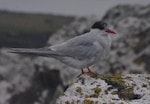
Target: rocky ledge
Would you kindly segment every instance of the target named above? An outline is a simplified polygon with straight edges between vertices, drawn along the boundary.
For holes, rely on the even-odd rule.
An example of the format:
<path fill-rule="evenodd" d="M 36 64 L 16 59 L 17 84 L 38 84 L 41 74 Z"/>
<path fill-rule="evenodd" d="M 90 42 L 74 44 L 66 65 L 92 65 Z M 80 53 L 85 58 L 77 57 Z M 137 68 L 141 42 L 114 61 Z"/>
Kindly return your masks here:
<path fill-rule="evenodd" d="M 57 104 L 149 104 L 150 100 L 150 75 L 148 74 L 129 74 L 125 75 L 117 74 L 110 75 L 92 74 L 86 73 L 86 74 L 78 76 L 75 80 L 68 88 L 57 100 Z"/>

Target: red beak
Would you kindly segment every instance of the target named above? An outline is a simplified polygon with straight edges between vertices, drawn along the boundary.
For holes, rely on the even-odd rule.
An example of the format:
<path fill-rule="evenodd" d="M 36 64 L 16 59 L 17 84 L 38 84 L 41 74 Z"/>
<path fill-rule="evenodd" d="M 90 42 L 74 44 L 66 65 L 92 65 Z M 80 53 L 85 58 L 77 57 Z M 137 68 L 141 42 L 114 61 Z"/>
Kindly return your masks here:
<path fill-rule="evenodd" d="M 113 31 L 109 29 L 105 31 L 108 33 L 116 34 L 117 33 Z"/>

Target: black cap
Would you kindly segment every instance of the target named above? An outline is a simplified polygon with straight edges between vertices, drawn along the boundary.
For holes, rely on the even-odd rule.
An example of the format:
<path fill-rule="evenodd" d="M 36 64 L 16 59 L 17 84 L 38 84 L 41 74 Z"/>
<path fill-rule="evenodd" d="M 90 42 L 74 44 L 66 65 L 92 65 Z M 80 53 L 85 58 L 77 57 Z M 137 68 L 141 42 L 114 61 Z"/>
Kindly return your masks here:
<path fill-rule="evenodd" d="M 106 22 L 102 21 L 97 21 L 99 22 L 94 23 L 92 27 L 90 28 L 95 29 L 105 30 L 108 25 Z"/>

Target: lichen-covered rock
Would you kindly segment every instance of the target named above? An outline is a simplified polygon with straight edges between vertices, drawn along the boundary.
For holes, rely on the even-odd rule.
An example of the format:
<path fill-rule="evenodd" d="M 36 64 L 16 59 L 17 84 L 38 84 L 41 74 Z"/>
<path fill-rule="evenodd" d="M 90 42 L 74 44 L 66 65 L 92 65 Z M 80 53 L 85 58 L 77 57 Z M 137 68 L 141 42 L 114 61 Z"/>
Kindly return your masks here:
<path fill-rule="evenodd" d="M 86 74 L 78 76 L 75 80 L 68 88 L 57 100 L 57 104 L 130 104 L 149 104 L 150 100 L 150 75 L 148 74 L 129 74 L 125 75 L 117 74 L 110 75 L 92 74 L 86 73 Z"/>

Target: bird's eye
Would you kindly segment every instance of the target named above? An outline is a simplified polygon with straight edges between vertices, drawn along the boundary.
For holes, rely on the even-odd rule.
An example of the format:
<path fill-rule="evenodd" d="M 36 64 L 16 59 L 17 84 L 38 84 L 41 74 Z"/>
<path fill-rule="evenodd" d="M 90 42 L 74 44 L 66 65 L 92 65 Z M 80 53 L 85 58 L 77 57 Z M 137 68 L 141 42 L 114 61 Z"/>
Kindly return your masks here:
<path fill-rule="evenodd" d="M 107 23 L 104 22 L 100 22 L 100 29 L 102 30 L 106 30 L 107 26 L 108 26 Z"/>
<path fill-rule="evenodd" d="M 106 28 L 107 26 L 106 22 L 105 24 L 104 22 L 103 27 Z"/>
<path fill-rule="evenodd" d="M 103 23 L 104 28 L 106 25 L 106 23 Z"/>

